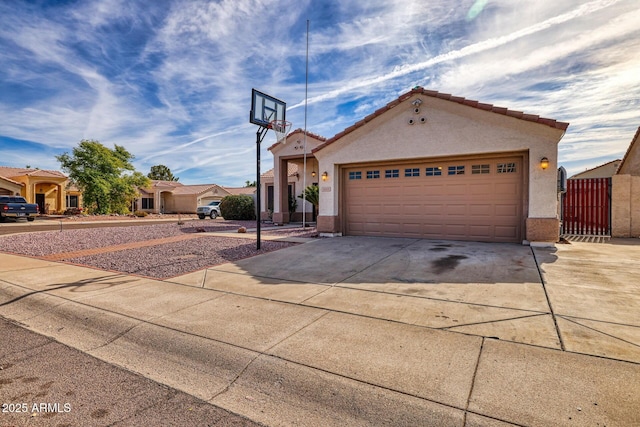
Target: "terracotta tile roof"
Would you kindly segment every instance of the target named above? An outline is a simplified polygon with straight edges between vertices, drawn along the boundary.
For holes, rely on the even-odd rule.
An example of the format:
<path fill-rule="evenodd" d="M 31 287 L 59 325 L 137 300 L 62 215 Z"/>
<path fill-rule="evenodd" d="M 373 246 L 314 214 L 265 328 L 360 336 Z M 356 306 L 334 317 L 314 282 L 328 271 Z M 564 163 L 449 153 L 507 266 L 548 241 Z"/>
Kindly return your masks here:
<path fill-rule="evenodd" d="M 218 186 L 214 184 L 205 184 L 203 185 L 181 185 L 174 188 L 171 193 L 175 195 L 186 195 L 193 194 L 198 195 L 204 193 Z"/>
<path fill-rule="evenodd" d="M 453 95 L 425 89 L 421 87 L 416 87 L 368 116 L 330 138 L 324 143 L 312 150 L 312 152 L 318 151 L 358 128 L 389 110 L 397 106 L 414 95 L 419 94 L 428 96 L 453 102 L 475 108 L 520 119 L 538 123 L 562 130 L 566 130 L 570 123 L 556 121 L 556 120 L 512 110 L 502 107 L 498 107 L 491 104 L 482 103 L 478 101 L 466 99 L 462 97 L 453 96 Z"/>
<path fill-rule="evenodd" d="M 623 166 L 628 159 L 635 145 L 640 143 L 638 143 L 638 140 L 640 140 L 640 128 L 639 126 L 632 140 L 622 160 L 619 165 L 617 170 L 616 173 L 619 173 L 623 167 Z"/>
<path fill-rule="evenodd" d="M 256 189 L 255 187 L 222 187 L 232 195 L 240 195 L 245 194 L 250 195 L 254 193 L 255 193 Z"/>
<path fill-rule="evenodd" d="M 311 137 L 323 142 L 325 142 L 326 138 L 322 136 L 313 133 L 307 130 L 306 135 L 309 137 Z M 287 139 L 288 139 L 298 133 L 304 135 L 305 133 L 303 129 L 299 128 L 287 134 Z M 282 143 L 276 142 L 267 149 L 271 150 Z"/>
<path fill-rule="evenodd" d="M 294 163 L 288 163 L 288 176 L 292 176 L 298 173 L 299 171 L 298 165 Z M 274 178 L 274 169 L 272 168 L 266 172 L 262 174 L 261 173 L 261 178 Z"/>
<path fill-rule="evenodd" d="M 39 169 L 26 168 L 22 168 L 8 167 L 0 166 L 0 176 L 9 177 L 15 177 L 27 175 L 27 176 L 42 177 L 67 178 L 66 175 L 59 171 Z"/>
<path fill-rule="evenodd" d="M 183 186 L 183 184 L 176 181 L 155 180 L 152 180 L 152 186 L 155 187 L 169 187 L 173 188 L 179 186 Z"/>

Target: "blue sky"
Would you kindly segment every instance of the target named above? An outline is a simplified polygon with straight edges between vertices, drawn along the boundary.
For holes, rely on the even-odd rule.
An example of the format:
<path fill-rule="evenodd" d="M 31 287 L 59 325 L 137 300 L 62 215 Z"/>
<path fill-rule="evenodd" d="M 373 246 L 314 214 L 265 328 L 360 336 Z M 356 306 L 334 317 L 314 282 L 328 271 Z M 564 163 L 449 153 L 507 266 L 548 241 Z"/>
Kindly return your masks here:
<path fill-rule="evenodd" d="M 83 139 L 95 139 L 108 146 L 122 145 L 135 155 L 134 166 L 145 174 L 155 164 L 166 164 L 183 184 L 212 183 L 235 187 L 255 178 L 255 136 L 257 127 L 248 122 L 252 87 L 285 100 L 294 129 L 304 127 L 306 21 L 310 19 L 307 129 L 329 138 L 417 85 L 430 89 L 572 123 L 559 146 L 560 162 L 571 174 L 623 156 L 640 122 L 640 11 L 637 0 L 272 0 L 233 0 L 211 1 L 181 0 L 110 0 L 46 1 L 0 0 L 0 165 L 61 169 L 54 156 L 71 150 Z M 262 171 L 272 168 L 272 155 L 266 150 L 276 139 L 270 131 L 262 144 Z"/>

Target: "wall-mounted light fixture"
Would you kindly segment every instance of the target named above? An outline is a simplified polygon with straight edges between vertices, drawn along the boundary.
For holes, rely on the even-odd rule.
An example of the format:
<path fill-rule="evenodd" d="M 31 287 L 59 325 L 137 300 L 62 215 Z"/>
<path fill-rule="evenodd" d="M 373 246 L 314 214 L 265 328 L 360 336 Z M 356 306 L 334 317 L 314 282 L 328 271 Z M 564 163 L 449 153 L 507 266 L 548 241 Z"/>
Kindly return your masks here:
<path fill-rule="evenodd" d="M 311 173 L 312 177 L 316 177 L 317 174 L 315 170 L 314 169 Z"/>
<path fill-rule="evenodd" d="M 323 181 L 327 181 L 328 177 L 328 173 L 325 171 L 324 173 L 323 171 L 322 178 Z"/>
<path fill-rule="evenodd" d="M 540 161 L 540 165 L 543 170 L 546 170 L 549 166 L 549 160 L 547 157 L 543 157 Z"/>

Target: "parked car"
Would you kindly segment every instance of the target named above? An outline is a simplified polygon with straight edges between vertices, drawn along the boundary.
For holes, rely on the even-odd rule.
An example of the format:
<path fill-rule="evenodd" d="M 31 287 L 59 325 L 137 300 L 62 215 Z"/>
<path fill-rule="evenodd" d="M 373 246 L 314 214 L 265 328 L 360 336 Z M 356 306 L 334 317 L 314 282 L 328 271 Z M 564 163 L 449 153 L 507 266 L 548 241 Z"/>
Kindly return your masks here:
<path fill-rule="evenodd" d="M 17 196 L 0 196 L 0 222 L 4 222 L 8 218 L 25 218 L 29 221 L 34 221 L 35 217 L 39 215 L 39 208 L 37 204 L 29 204 L 23 197 Z"/>
<path fill-rule="evenodd" d="M 200 220 L 201 219 L 205 219 L 206 216 L 208 216 L 212 219 L 214 219 L 218 216 L 220 216 L 220 211 L 219 206 L 221 201 L 211 201 L 208 205 L 204 206 L 198 206 L 196 212 Z"/>

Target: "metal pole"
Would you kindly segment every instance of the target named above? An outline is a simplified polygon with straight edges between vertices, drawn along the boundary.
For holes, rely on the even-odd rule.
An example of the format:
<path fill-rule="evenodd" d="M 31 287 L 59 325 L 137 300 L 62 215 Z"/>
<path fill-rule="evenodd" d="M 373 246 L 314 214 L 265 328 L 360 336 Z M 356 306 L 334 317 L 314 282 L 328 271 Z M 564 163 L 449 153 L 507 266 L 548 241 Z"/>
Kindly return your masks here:
<path fill-rule="evenodd" d="M 306 60 L 305 83 L 305 96 L 304 119 L 304 126 L 303 151 L 304 151 L 303 170 L 303 230 L 306 226 L 306 188 L 307 166 L 307 148 L 306 144 L 307 136 L 307 111 L 308 89 L 308 63 L 309 41 L 309 25 L 310 21 L 308 19 L 307 22 L 306 47 Z"/>
<path fill-rule="evenodd" d="M 261 246 L 261 234 L 260 236 L 261 229 L 260 219 L 261 209 L 261 194 L 260 171 L 260 151 L 261 135 L 262 127 L 256 132 L 257 156 L 257 167 L 256 186 L 257 190 L 256 205 L 257 203 L 256 212 L 256 226 L 257 246 L 257 250 L 260 250 Z"/>

